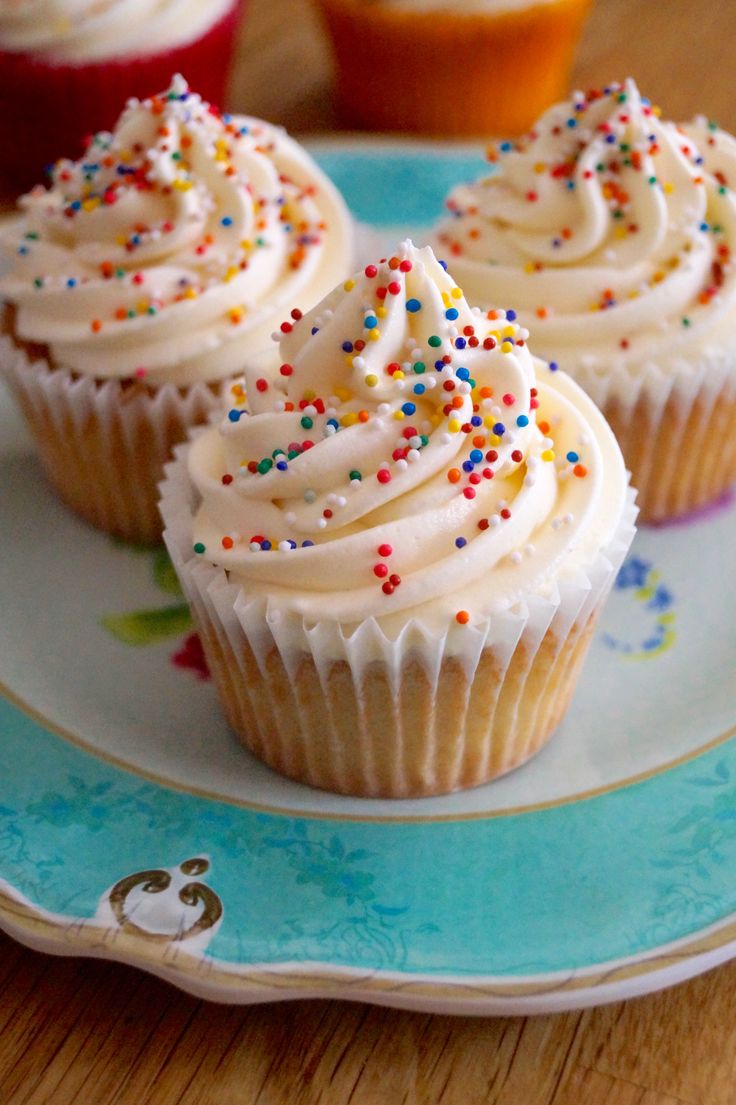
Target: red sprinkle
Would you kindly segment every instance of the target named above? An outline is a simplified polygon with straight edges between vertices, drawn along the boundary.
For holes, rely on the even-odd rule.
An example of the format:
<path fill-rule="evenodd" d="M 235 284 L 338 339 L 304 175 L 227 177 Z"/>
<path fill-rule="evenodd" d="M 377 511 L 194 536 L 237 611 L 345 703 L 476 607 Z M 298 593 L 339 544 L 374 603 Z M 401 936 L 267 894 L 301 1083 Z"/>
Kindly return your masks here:
<path fill-rule="evenodd" d="M 383 557 L 387 557 L 391 556 L 393 552 L 393 547 L 389 544 L 383 543 L 378 547 L 377 551 L 379 555 Z"/>
<path fill-rule="evenodd" d="M 380 483 L 385 484 L 391 481 L 391 472 L 387 469 L 383 468 L 378 470 L 377 474 L 377 478 Z"/>

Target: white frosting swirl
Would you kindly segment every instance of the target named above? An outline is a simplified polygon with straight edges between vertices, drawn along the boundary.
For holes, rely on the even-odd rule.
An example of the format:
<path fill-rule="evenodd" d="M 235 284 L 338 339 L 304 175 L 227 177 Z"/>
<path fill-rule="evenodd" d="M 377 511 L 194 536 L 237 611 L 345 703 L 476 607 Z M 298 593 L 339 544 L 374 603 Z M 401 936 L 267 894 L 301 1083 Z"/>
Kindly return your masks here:
<path fill-rule="evenodd" d="M 233 5 L 233 0 L 0 0 L 0 49 L 16 53 L 29 53 L 59 62 L 95 62 L 135 55 L 155 53 L 194 41 L 218 22 Z"/>
<path fill-rule="evenodd" d="M 310 313 L 285 324 L 279 352 L 251 369 L 222 425 L 198 436 L 189 452 L 189 472 L 202 500 L 194 528 L 195 550 L 242 581 L 248 595 L 267 595 L 271 609 L 351 625 L 372 616 L 388 629 L 395 614 L 417 613 L 427 622 L 451 623 L 457 613 L 473 618 L 513 606 L 533 593 L 551 592 L 562 577 L 594 558 L 615 530 L 623 509 L 626 481 L 621 455 L 605 422 L 577 386 L 538 364 L 544 383 L 535 380 L 535 364 L 526 343 L 527 332 L 513 321 L 513 312 L 472 310 L 429 248 L 418 250 L 406 242 L 396 255 L 341 285 Z M 546 419 L 536 421 L 538 402 Z"/>
<path fill-rule="evenodd" d="M 491 154 L 497 170 L 485 179 L 457 188 L 447 201 L 452 215 L 438 229 L 435 248 L 449 260 L 468 293 L 480 302 L 497 302 L 501 292 L 533 333 L 536 352 L 571 372 L 587 389 L 599 373 L 619 372 L 621 390 L 656 363 L 663 371 L 683 363 L 693 365 L 732 346 L 736 312 L 736 274 L 732 260 L 736 241 L 736 204 L 730 187 L 736 180 L 736 140 L 701 120 L 684 129 L 663 121 L 631 80 L 598 93 L 578 94 L 545 112 L 528 137 L 515 145 L 507 141 Z"/>
<path fill-rule="evenodd" d="M 0 250 L 11 260 L 11 273 L 0 281 L 0 291 L 16 308 L 15 328 L 20 338 L 49 346 L 53 363 L 96 378 L 146 376 L 154 384 L 170 381 L 178 385 L 220 379 L 242 371 L 244 356 L 267 346 L 273 326 L 287 306 L 300 300 L 308 308 L 350 270 L 351 222 L 339 193 L 303 149 L 280 129 L 251 117 L 218 115 L 177 76 L 168 92 L 144 101 L 130 100 L 113 133 L 96 135 L 80 162 L 57 162 L 49 191 L 38 187 L 20 201 L 26 217 L 0 234 Z"/>

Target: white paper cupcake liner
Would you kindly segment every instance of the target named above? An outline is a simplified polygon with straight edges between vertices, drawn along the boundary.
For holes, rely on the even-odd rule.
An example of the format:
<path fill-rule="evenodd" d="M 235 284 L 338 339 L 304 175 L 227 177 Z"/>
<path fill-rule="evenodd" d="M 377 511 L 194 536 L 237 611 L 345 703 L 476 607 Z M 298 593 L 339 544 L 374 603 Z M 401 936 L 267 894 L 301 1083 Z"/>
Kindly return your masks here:
<path fill-rule="evenodd" d="M 597 616 L 634 535 L 634 492 L 630 491 L 615 536 L 599 554 L 570 578 L 561 579 L 551 596 L 532 595 L 515 609 L 495 614 L 477 626 L 449 624 L 443 633 L 435 632 L 414 616 L 393 639 L 371 617 L 349 632 L 329 618 L 315 623 L 279 611 L 263 596 L 251 597 L 220 568 L 203 561 L 192 550 L 192 518 L 197 498 L 186 470 L 186 445 L 176 450 L 176 461 L 167 465 L 160 506 L 165 525 L 164 538 L 192 610 L 226 714 L 244 744 L 275 769 L 310 785 L 346 793 L 387 797 L 417 796 L 445 792 L 485 782 L 523 763 L 546 742 L 566 708 Z"/>
<path fill-rule="evenodd" d="M 621 374 L 584 368 L 574 375 L 601 410 L 614 431 L 638 495 L 641 521 L 657 522 L 686 514 L 718 499 L 736 480 L 736 350 L 705 353 L 696 364 L 685 360 L 669 362 L 665 368 L 652 361 L 628 375 L 622 384 Z"/>
<path fill-rule="evenodd" d="M 208 420 L 223 404 L 222 390 L 230 381 L 214 388 L 200 383 L 182 390 L 169 383 L 153 390 L 139 384 L 74 375 L 67 370 L 50 367 L 45 359 L 32 359 L 6 334 L 0 337 L 0 369 L 17 399 L 35 439 L 47 477 L 62 498 L 75 511 L 96 527 L 127 540 L 146 543 L 161 540 L 161 522 L 157 506 L 158 484 L 175 445 L 185 440 L 191 427 Z"/>

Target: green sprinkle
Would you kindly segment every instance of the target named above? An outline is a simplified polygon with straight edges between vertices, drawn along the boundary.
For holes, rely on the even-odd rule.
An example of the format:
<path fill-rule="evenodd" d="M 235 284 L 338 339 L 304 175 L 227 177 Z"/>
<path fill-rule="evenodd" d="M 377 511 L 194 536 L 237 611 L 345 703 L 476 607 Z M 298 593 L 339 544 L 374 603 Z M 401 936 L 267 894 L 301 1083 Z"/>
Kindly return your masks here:
<path fill-rule="evenodd" d="M 414 363 L 413 368 L 414 373 L 419 375 L 423 374 L 426 370 L 426 363 L 419 361 Z"/>
<path fill-rule="evenodd" d="M 43 287 L 43 278 L 37 277 L 36 279 L 35 277 L 33 283 L 35 288 L 39 289 Z"/>
<path fill-rule="evenodd" d="M 690 326 L 691 322 L 691 321 L 688 317 L 684 317 L 683 316 L 682 321 L 683 326 L 688 327 Z"/>
<path fill-rule="evenodd" d="M 428 346 L 435 348 L 441 346 L 442 340 L 439 336 L 433 335 L 428 338 Z"/>
<path fill-rule="evenodd" d="M 36 232 L 28 232 L 23 236 L 28 240 L 38 240 L 40 235 Z"/>
<path fill-rule="evenodd" d="M 720 195 L 724 195 L 728 192 L 726 191 L 728 190 L 726 186 L 721 185 L 718 190 Z"/>
<path fill-rule="evenodd" d="M 273 466 L 273 460 L 268 457 L 261 459 L 257 466 L 257 469 L 260 474 L 266 474 Z"/>
<path fill-rule="evenodd" d="M 263 247 L 267 244 L 265 239 L 261 237 L 257 237 L 255 241 L 256 246 Z"/>
<path fill-rule="evenodd" d="M 596 166 L 596 170 L 597 172 L 601 172 L 605 171 L 606 166 L 602 163 L 598 163 Z"/>
<path fill-rule="evenodd" d="M 652 185 L 656 185 L 657 183 L 657 178 L 656 176 L 652 176 L 648 178 L 648 184 Z"/>
<path fill-rule="evenodd" d="M 137 313 L 134 309 L 130 309 L 127 313 L 127 317 L 130 319 L 137 317 Z"/>
<path fill-rule="evenodd" d="M 119 268 L 115 270 L 115 274 L 116 278 L 121 279 L 125 277 L 126 273 L 124 269 L 120 268 Z"/>
<path fill-rule="evenodd" d="M 280 448 L 276 448 L 272 453 L 273 460 L 280 456 L 286 455 L 284 450 Z"/>
<path fill-rule="evenodd" d="M 177 161 L 181 160 L 182 156 L 181 152 L 177 151 L 176 151 L 171 155 L 173 160 Z"/>
<path fill-rule="evenodd" d="M 151 305 L 147 309 L 147 314 L 150 315 L 155 315 L 157 312 L 157 308 Z"/>
<path fill-rule="evenodd" d="M 619 146 L 619 150 L 622 152 L 628 152 L 630 149 L 630 144 L 626 143 L 621 143 Z"/>
<path fill-rule="evenodd" d="M 352 470 L 349 474 L 349 478 L 351 481 L 354 480 L 362 481 L 362 475 L 360 471 L 356 470 Z"/>
<path fill-rule="evenodd" d="M 305 429 L 311 429 L 314 423 L 312 418 L 308 416 L 303 416 L 300 421 L 301 426 Z"/>
<path fill-rule="evenodd" d="M 198 554 L 204 554 L 206 546 L 201 542 L 196 542 L 193 547 L 193 551 Z"/>
<path fill-rule="evenodd" d="M 707 125 L 708 125 L 708 129 L 712 131 L 717 131 L 718 127 L 717 123 L 713 121 L 709 121 Z"/>

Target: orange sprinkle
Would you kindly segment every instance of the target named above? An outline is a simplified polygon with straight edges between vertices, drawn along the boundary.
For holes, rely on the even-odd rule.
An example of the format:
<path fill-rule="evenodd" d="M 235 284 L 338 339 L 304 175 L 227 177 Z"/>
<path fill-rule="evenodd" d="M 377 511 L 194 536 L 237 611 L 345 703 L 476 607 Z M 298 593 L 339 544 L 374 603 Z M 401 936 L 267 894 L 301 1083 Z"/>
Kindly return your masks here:
<path fill-rule="evenodd" d="M 98 319 L 93 319 L 90 325 L 92 332 L 97 333 L 101 330 L 102 326 L 102 322 Z"/>
<path fill-rule="evenodd" d="M 478 393 L 481 398 L 488 398 L 492 397 L 493 393 L 493 389 L 487 386 L 484 386 L 479 389 L 479 393 Z"/>
<path fill-rule="evenodd" d="M 364 423 L 368 421 L 370 417 L 369 412 L 365 410 L 361 410 L 358 415 L 358 418 L 360 422 Z"/>
<path fill-rule="evenodd" d="M 549 422 L 542 420 L 537 423 L 538 426 L 542 434 L 546 435 L 549 433 L 550 427 Z"/>
<path fill-rule="evenodd" d="M 587 469 L 584 465 L 580 464 L 576 464 L 573 469 L 573 473 L 576 477 L 580 478 L 584 478 L 587 474 Z"/>
<path fill-rule="evenodd" d="M 456 613 L 456 620 L 459 624 L 463 625 L 468 623 L 470 619 L 469 613 L 465 610 L 461 610 Z"/>
<path fill-rule="evenodd" d="M 231 549 L 234 543 L 232 538 L 228 536 L 222 537 L 222 544 L 223 548 L 227 549 Z"/>
<path fill-rule="evenodd" d="M 461 478 L 462 473 L 459 468 L 452 468 L 448 471 L 447 476 L 448 480 L 452 483 L 457 483 Z"/>
<path fill-rule="evenodd" d="M 455 395 L 452 400 L 451 405 L 454 409 L 460 409 L 463 405 L 463 400 L 461 396 Z"/>
<path fill-rule="evenodd" d="M 484 445 L 486 440 L 484 435 L 478 435 L 472 438 L 472 443 L 474 447 L 480 448 Z"/>
<path fill-rule="evenodd" d="M 487 319 L 494 320 L 498 318 L 498 312 L 492 309 L 487 312 Z"/>

